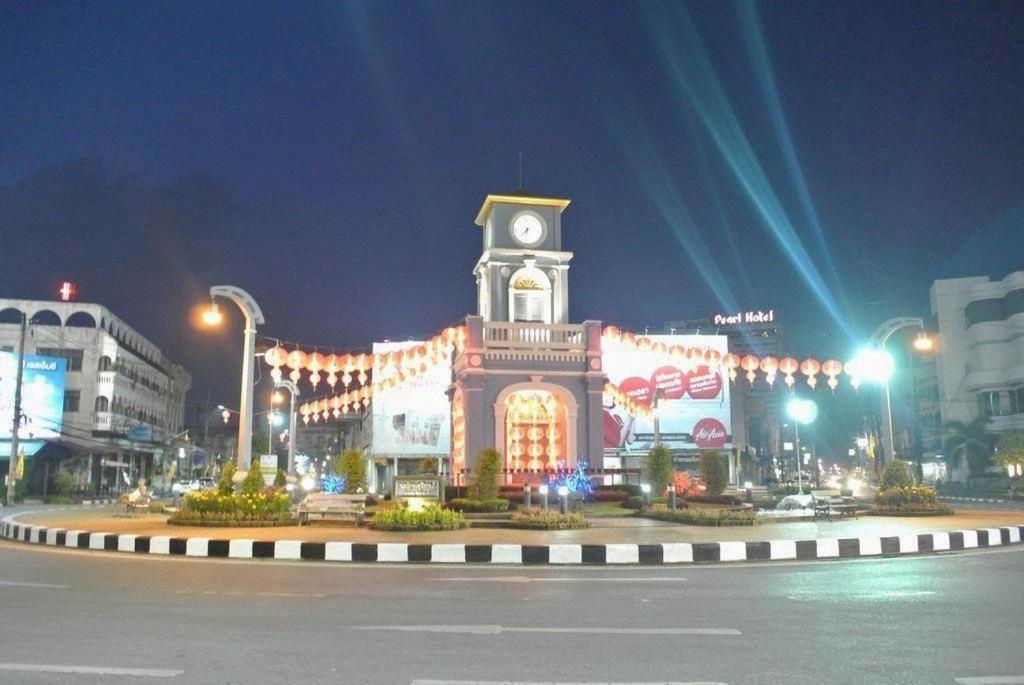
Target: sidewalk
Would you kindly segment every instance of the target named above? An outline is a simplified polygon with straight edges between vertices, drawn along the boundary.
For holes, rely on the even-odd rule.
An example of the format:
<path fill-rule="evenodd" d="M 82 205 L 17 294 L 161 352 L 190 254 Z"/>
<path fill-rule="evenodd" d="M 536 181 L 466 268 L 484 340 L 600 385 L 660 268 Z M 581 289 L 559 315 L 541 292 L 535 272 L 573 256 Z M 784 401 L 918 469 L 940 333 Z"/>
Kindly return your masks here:
<path fill-rule="evenodd" d="M 185 538 L 284 540 L 319 542 L 340 541 L 364 543 L 467 544 L 509 544 L 532 545 L 571 544 L 641 544 L 779 540 L 805 540 L 824 538 L 878 537 L 1020 525 L 1024 524 L 1024 512 L 1003 510 L 966 509 L 950 516 L 930 517 L 866 517 L 833 521 L 772 522 L 756 526 L 730 527 L 711 527 L 689 526 L 632 517 L 591 519 L 592 529 L 560 531 L 535 531 L 471 528 L 455 531 L 412 533 L 387 533 L 349 526 L 316 526 L 259 528 L 212 528 L 167 525 L 165 516 L 156 514 L 134 518 L 120 518 L 112 515 L 121 511 L 117 506 L 48 511 L 19 516 L 20 523 L 72 530 L 144 536 L 167 536 Z"/>

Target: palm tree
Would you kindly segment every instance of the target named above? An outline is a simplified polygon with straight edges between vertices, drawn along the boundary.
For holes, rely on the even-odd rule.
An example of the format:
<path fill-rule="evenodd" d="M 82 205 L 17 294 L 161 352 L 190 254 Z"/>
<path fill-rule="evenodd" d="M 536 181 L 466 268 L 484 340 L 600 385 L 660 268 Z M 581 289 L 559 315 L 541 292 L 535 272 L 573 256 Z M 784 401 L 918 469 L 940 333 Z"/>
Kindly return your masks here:
<path fill-rule="evenodd" d="M 983 473 L 991 464 L 994 441 L 994 437 L 988 431 L 989 416 L 980 415 L 968 423 L 960 421 L 948 421 L 944 424 L 945 434 L 944 440 L 946 453 L 954 467 L 959 468 L 964 458 L 966 458 L 969 479 L 973 479 L 976 475 Z"/>

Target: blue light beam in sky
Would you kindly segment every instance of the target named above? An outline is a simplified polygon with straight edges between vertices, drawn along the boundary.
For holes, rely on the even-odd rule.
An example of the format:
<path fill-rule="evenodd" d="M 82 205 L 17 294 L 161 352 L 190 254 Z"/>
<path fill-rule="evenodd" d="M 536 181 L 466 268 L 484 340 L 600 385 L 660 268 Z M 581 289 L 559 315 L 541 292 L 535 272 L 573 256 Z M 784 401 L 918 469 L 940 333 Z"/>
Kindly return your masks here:
<path fill-rule="evenodd" d="M 840 328 L 851 338 L 853 333 L 813 260 L 797 234 L 744 132 L 704 48 L 699 34 L 685 8 L 680 4 L 674 5 L 677 21 L 661 16 L 649 16 L 649 24 L 670 76 L 683 88 L 688 103 L 694 107 L 708 132 L 777 243 L 812 293 Z"/>
<path fill-rule="evenodd" d="M 794 183 L 801 207 L 827 266 L 831 274 L 833 284 L 847 312 L 849 308 L 839 277 L 837 269 L 825 237 L 824 231 L 805 179 L 779 95 L 755 3 L 751 0 L 741 0 L 737 6 L 740 26 L 749 55 L 760 85 L 763 97 L 779 143 L 785 163 Z"/>

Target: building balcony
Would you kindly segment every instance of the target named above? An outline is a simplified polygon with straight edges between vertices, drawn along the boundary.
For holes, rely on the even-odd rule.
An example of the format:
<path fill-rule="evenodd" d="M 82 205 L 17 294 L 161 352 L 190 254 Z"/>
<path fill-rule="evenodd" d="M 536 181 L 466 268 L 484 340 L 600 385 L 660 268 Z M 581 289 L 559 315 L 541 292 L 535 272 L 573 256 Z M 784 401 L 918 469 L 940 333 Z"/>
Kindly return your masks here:
<path fill-rule="evenodd" d="M 585 325 L 532 323 L 520 322 L 511 323 L 503 322 L 483 323 L 483 341 L 485 349 L 550 350 L 566 350 L 585 351 L 587 347 Z"/>

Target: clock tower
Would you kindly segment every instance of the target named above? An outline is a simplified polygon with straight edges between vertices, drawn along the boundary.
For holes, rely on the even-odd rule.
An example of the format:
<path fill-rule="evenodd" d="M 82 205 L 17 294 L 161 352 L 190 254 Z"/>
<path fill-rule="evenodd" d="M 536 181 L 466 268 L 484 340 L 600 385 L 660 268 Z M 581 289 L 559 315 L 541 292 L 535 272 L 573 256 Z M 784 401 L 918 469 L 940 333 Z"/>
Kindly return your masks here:
<path fill-rule="evenodd" d="M 561 215 L 570 200 L 530 195 L 521 190 L 507 195 L 488 195 L 475 219 L 483 234 L 483 251 L 474 269 L 478 290 L 478 314 L 486 322 L 529 322 L 551 324 L 568 324 L 568 271 L 572 253 L 561 250 Z"/>

